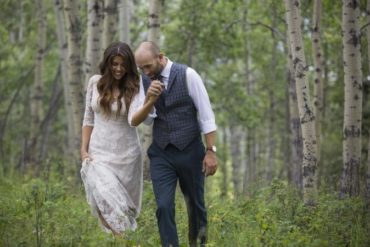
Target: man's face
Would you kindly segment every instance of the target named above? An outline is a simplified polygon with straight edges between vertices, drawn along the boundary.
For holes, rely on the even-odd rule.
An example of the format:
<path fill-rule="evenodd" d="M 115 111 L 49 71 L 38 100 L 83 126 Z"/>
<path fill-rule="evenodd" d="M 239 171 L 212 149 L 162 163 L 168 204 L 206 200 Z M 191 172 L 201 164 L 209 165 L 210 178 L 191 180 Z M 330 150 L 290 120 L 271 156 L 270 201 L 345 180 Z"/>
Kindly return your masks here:
<path fill-rule="evenodd" d="M 156 56 L 143 54 L 145 55 L 142 55 L 136 56 L 136 61 L 137 65 L 142 72 L 147 76 L 153 80 L 156 79 L 161 72 L 163 68 L 161 64 L 161 55 Z"/>

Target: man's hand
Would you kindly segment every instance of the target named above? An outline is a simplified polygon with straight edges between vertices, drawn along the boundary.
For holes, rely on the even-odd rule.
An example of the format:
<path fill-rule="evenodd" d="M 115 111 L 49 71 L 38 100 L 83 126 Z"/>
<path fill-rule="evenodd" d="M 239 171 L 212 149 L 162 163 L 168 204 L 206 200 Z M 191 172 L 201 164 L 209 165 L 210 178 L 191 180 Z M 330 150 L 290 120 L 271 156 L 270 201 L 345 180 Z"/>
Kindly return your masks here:
<path fill-rule="evenodd" d="M 211 151 L 206 151 L 206 153 L 205 157 L 203 161 L 203 168 L 202 170 L 205 175 L 206 176 L 212 175 L 211 176 L 215 174 L 217 170 L 217 160 L 216 153 L 215 153 Z"/>
<path fill-rule="evenodd" d="M 164 84 L 158 80 L 153 80 L 147 91 L 147 95 L 149 96 L 153 96 L 157 97 L 161 94 L 164 89 Z"/>

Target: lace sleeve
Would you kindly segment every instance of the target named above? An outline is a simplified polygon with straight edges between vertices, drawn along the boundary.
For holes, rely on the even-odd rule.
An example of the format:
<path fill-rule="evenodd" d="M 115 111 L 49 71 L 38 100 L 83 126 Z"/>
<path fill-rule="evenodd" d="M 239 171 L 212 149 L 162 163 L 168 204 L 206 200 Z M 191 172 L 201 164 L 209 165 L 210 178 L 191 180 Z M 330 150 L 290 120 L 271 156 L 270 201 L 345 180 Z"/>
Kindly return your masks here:
<path fill-rule="evenodd" d="M 131 127 L 133 127 L 131 123 L 134 113 L 144 104 L 145 96 L 143 84 L 141 77 L 140 78 L 139 89 L 139 93 L 135 95 L 130 105 L 128 113 L 128 122 Z"/>
<path fill-rule="evenodd" d="M 83 121 L 83 126 L 94 126 L 94 112 L 91 104 L 93 92 L 93 87 L 97 78 L 97 76 L 93 76 L 89 79 L 88 88 L 87 86 L 86 96 L 85 109 Z"/>

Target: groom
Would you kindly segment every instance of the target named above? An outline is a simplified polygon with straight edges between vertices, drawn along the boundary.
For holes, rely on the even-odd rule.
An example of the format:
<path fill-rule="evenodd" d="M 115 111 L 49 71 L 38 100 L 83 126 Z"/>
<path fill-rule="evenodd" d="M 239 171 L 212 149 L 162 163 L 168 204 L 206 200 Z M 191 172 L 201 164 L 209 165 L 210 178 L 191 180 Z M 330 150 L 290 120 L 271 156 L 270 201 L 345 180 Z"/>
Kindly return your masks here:
<path fill-rule="evenodd" d="M 217 169 L 216 149 L 215 145 L 216 137 L 216 127 L 214 114 L 212 110 L 208 95 L 202 80 L 196 71 L 189 67 L 171 61 L 161 53 L 159 48 L 154 42 L 142 42 L 135 53 L 136 63 L 144 74 L 143 78 L 144 88 L 147 94 L 160 95 L 156 101 L 152 116 L 154 120 L 153 131 L 153 142 L 147 151 L 150 161 L 150 172 L 157 205 L 156 215 L 162 246 L 179 246 L 177 230 L 175 220 L 175 205 L 174 201 L 177 182 L 179 182 L 180 187 L 187 205 L 189 228 L 188 234 L 190 246 L 196 246 L 199 237 L 201 246 L 205 246 L 207 221 L 204 199 L 204 184 L 205 176 L 214 175 Z M 206 150 L 202 142 L 201 133 L 205 135 Z"/>

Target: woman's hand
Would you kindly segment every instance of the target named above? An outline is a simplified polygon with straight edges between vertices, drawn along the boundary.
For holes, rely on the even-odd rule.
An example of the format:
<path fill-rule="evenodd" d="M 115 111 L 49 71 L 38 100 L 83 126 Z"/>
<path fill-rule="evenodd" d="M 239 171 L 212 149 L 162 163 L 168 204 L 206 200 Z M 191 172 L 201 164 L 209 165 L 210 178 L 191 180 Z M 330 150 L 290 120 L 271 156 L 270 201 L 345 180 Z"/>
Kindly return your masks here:
<path fill-rule="evenodd" d="M 154 104 L 157 100 L 159 96 L 151 95 L 147 95 L 147 99 L 146 102 L 152 104 Z"/>
<path fill-rule="evenodd" d="M 81 157 L 81 160 L 84 161 L 86 159 L 91 160 L 91 158 L 89 154 L 86 150 L 81 150 L 81 155 L 80 153 Z"/>

